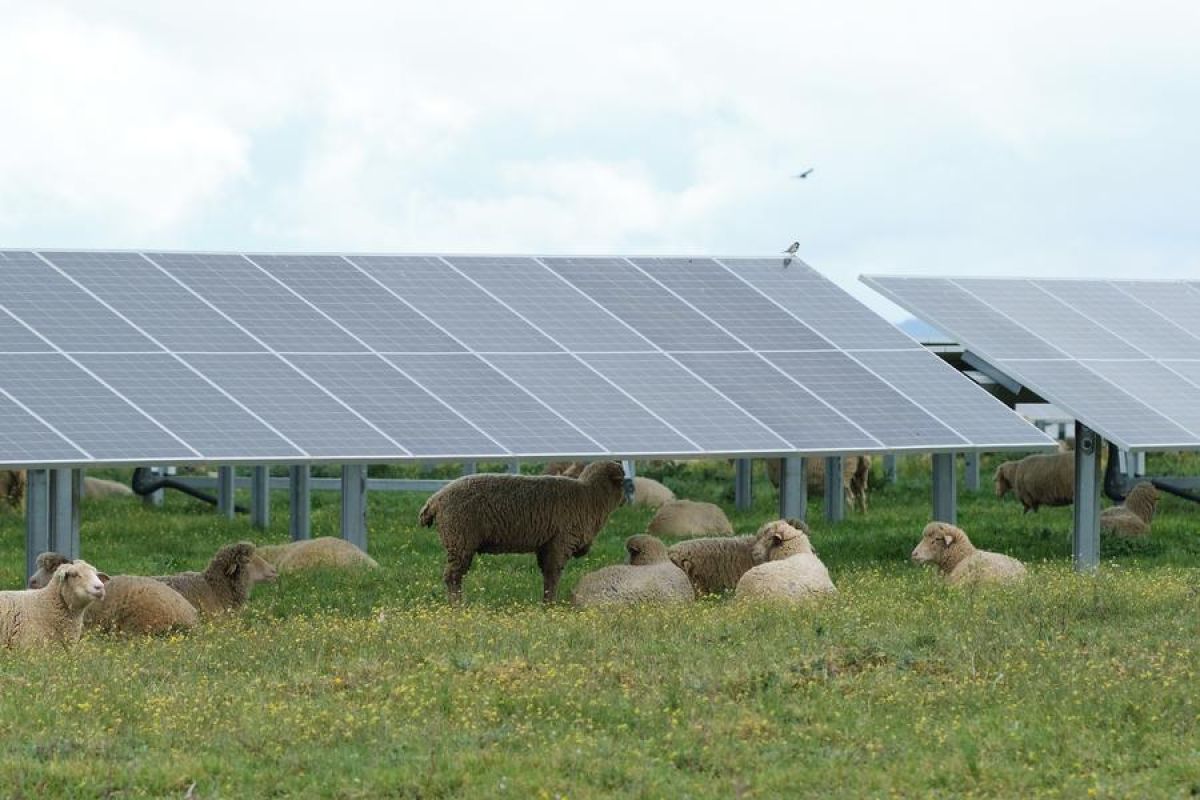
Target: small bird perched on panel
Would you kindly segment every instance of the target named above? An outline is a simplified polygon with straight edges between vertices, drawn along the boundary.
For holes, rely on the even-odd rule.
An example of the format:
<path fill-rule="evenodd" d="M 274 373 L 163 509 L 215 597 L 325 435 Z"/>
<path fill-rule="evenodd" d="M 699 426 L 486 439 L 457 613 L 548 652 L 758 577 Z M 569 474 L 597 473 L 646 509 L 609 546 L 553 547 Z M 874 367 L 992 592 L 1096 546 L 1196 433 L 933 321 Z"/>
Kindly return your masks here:
<path fill-rule="evenodd" d="M 795 241 L 783 252 L 789 255 L 795 255 L 798 251 L 800 244 L 798 241 Z"/>
<path fill-rule="evenodd" d="M 792 177 L 798 179 L 806 179 L 814 170 L 814 168 L 809 168 L 798 174 L 793 175 Z"/>

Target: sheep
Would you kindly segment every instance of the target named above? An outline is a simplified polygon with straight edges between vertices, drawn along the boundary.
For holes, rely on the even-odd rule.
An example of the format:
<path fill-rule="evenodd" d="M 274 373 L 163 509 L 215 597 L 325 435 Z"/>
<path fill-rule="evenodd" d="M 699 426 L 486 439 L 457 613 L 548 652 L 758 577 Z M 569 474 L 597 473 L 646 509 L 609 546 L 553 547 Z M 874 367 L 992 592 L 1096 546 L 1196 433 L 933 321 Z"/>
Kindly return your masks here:
<path fill-rule="evenodd" d="M 717 537 L 688 539 L 672 545 L 668 550 L 668 557 L 689 576 L 697 595 L 715 594 L 734 589 L 742 575 L 761 561 L 755 561 L 755 546 L 765 536 L 769 536 L 771 523 L 765 523 L 755 534 L 736 537 Z M 808 529 L 804 522 L 788 518 L 787 524 L 807 534 Z"/>
<path fill-rule="evenodd" d="M 185 598 L 172 588 L 152 578 L 132 575 L 117 575 L 111 577 L 107 584 L 104 598 L 96 601 L 87 608 L 83 617 L 84 627 L 133 634 L 160 634 L 195 627 L 198 623 L 198 612 Z M 36 564 L 38 568 L 27 584 L 30 589 L 41 588 L 48 584 L 58 566 L 71 561 L 55 551 L 39 554 Z"/>
<path fill-rule="evenodd" d="M 650 535 L 665 536 L 731 535 L 735 532 L 731 523 L 721 508 L 711 503 L 686 500 L 673 500 L 662 505 L 651 520 L 645 532 Z"/>
<path fill-rule="evenodd" d="M 1010 461 L 999 464 L 994 475 L 995 493 L 997 498 L 1002 498 L 1011 490 L 1023 506 L 1025 512 L 1038 511 L 1040 506 L 1056 506 L 1069 505 L 1074 502 L 1075 456 L 1072 451 L 1050 454 L 1037 454 L 1028 456 L 1018 461 Z"/>
<path fill-rule="evenodd" d="M 836 589 L 825 566 L 813 550 L 805 529 L 794 526 L 784 519 L 766 524 L 761 530 L 751 553 L 757 565 L 750 569 L 738 580 L 734 596 L 739 599 L 773 599 L 793 601 L 808 600 L 820 595 L 836 594 Z"/>
<path fill-rule="evenodd" d="M 254 544 L 247 542 L 241 542 L 222 547 L 212 558 L 203 572 L 190 571 L 167 576 L 155 576 L 155 580 L 161 581 L 177 591 L 202 615 L 213 614 L 241 607 L 249 598 L 253 586 L 258 583 L 275 581 L 277 574 L 275 568 L 264 559 L 256 554 Z"/>
<path fill-rule="evenodd" d="M 0 501 L 15 509 L 23 508 L 26 488 L 26 475 L 24 470 L 0 470 Z"/>
<path fill-rule="evenodd" d="M 585 555 L 612 511 L 624 501 L 624 473 L 619 462 L 603 461 L 589 464 L 577 479 L 558 476 L 529 476 L 502 474 L 480 474 L 461 477 L 441 488 L 428 499 L 419 512 L 419 523 L 426 528 L 436 525 L 447 559 L 443 578 L 450 602 L 461 602 L 463 579 L 477 553 L 536 553 L 543 580 L 543 601 L 549 603 L 557 599 L 557 587 L 567 559 Z"/>
<path fill-rule="evenodd" d="M 559 461 L 555 462 L 549 462 L 544 466 L 542 475 L 570 477 L 577 478 L 586 466 L 587 462 L 579 461 L 570 462 L 564 461 Z"/>
<path fill-rule="evenodd" d="M 659 482 L 652 479 L 639 476 L 634 476 L 634 494 L 632 506 L 639 507 L 659 508 L 665 504 L 676 500 L 675 494 L 668 488 Z"/>
<path fill-rule="evenodd" d="M 1142 536 L 1149 533 L 1151 522 L 1155 513 L 1158 497 L 1158 490 L 1150 482 L 1140 482 L 1128 493 L 1123 504 L 1105 509 L 1100 515 L 1100 531 L 1106 533 L 1111 533 L 1121 536 Z"/>
<path fill-rule="evenodd" d="M 962 529 L 944 522 L 931 522 L 924 528 L 921 540 L 911 554 L 911 560 L 917 564 L 935 563 L 948 585 L 958 585 L 992 583 L 1009 583 L 1021 580 L 1026 574 L 1026 568 L 1020 561 L 1003 554 L 979 550 L 972 545 L 967 535 Z"/>
<path fill-rule="evenodd" d="M 83 498 L 99 498 L 117 496 L 130 496 L 134 494 L 131 488 L 119 482 L 110 480 L 90 477 L 84 477 Z"/>
<path fill-rule="evenodd" d="M 374 559 L 351 543 L 343 539 L 329 536 L 312 539 L 296 541 L 285 544 L 258 546 L 256 553 L 272 565 L 281 574 L 316 568 L 354 568 L 377 569 L 379 565 Z"/>
<path fill-rule="evenodd" d="M 843 477 L 843 488 L 846 504 L 866 514 L 868 501 L 869 480 L 872 461 L 869 455 L 850 456 L 842 457 Z M 823 495 L 825 476 L 825 458 L 818 458 L 805 459 L 805 473 L 807 492 L 811 495 Z M 780 463 L 778 459 L 767 459 L 766 466 L 768 478 L 774 487 L 778 490 L 780 479 Z"/>
<path fill-rule="evenodd" d="M 68 646 L 78 641 L 82 633 L 83 615 L 89 605 L 104 598 L 108 576 L 81 559 L 59 565 L 44 588 L 13 591 L 0 591 L 0 645 L 9 648 L 25 648 L 55 642 Z"/>
<path fill-rule="evenodd" d="M 640 534 L 630 537 L 626 542 L 626 549 L 629 555 L 629 564 L 609 566 L 587 574 L 581 578 L 572 596 L 573 604 L 580 607 L 651 602 L 677 603 L 693 601 L 695 594 L 687 575 L 669 559 L 665 545 L 655 537 Z"/>

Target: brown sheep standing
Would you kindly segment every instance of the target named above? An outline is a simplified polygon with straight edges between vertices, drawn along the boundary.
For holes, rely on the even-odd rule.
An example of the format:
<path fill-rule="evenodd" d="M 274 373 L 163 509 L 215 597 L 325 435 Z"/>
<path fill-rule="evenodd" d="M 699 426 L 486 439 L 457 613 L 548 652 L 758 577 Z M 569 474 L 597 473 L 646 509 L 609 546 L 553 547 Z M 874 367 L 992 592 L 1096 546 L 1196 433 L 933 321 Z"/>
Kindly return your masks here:
<path fill-rule="evenodd" d="M 24 470 L 0 470 L 0 502 L 5 503 L 15 510 L 23 507 L 26 488 L 26 475 Z"/>
<path fill-rule="evenodd" d="M 419 512 L 419 523 L 426 528 L 435 525 L 447 556 L 444 580 L 451 603 L 462 600 L 462 579 L 469 570 L 476 553 L 536 553 L 543 578 L 543 600 L 549 603 L 556 599 L 558 582 L 567 559 L 584 555 L 613 510 L 623 502 L 624 472 L 619 462 L 603 461 L 589 464 L 577 479 L 559 476 L 528 476 L 504 474 L 476 474 L 456 479 L 432 495 Z"/>
<path fill-rule="evenodd" d="M 246 542 L 223 546 L 212 558 L 203 572 L 190 571 L 167 576 L 154 577 L 177 591 L 202 614 L 214 614 L 241 607 L 249 598 L 253 586 L 258 583 L 274 581 L 278 574 L 273 566 L 256 554 L 254 544 Z"/>
<path fill-rule="evenodd" d="M 1062 453 L 1030 455 L 1018 461 L 1008 461 L 999 465 L 994 475 L 995 492 L 998 499 L 1012 491 L 1023 506 L 1025 512 L 1038 510 L 1040 506 L 1058 506 L 1069 505 L 1074 502 L 1075 455 L 1072 451 Z"/>
<path fill-rule="evenodd" d="M 1007 583 L 1023 579 L 1027 571 L 1020 561 L 1003 554 L 980 550 L 975 547 L 962 529 L 944 522 L 931 522 L 924 528 L 921 540 L 911 554 L 912 561 L 919 564 L 932 563 L 936 565 L 948 585 L 959 585 L 979 583 Z"/>
<path fill-rule="evenodd" d="M 1159 494 L 1156 488 L 1150 482 L 1139 482 L 1127 495 L 1123 504 L 1105 509 L 1100 515 L 1100 530 L 1105 533 L 1111 533 L 1121 536 L 1142 536 L 1150 533 L 1150 526 L 1155 512 Z"/>
<path fill-rule="evenodd" d="M 868 501 L 869 480 L 872 461 L 869 455 L 843 456 L 843 487 L 847 505 L 866 514 Z M 812 496 L 823 494 L 825 475 L 825 460 L 819 456 L 805 459 L 805 473 L 807 492 Z M 774 488 L 779 489 L 780 471 L 779 459 L 767 459 L 766 464 L 767 475 Z"/>

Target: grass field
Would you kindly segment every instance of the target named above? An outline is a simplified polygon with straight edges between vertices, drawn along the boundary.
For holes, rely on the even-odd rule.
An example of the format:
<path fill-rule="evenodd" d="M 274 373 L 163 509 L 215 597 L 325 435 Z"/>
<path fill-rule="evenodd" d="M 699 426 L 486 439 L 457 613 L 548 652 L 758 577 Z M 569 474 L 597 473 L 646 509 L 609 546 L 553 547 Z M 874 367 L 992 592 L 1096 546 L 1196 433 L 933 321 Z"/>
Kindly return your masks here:
<path fill-rule="evenodd" d="M 838 598 L 802 609 L 745 606 L 714 597 L 685 608 L 577 612 L 565 604 L 543 608 L 533 556 L 482 556 L 466 579 L 466 606 L 450 609 L 442 599 L 440 548 L 433 533 L 414 525 L 423 494 L 374 494 L 369 502 L 370 550 L 384 567 L 376 574 L 289 576 L 257 590 L 245 612 L 180 638 L 128 639 L 87 636 L 73 652 L 0 653 L 0 797 L 182 797 L 194 781 L 193 798 L 312 797 L 666 797 L 761 798 L 814 796 L 1173 797 L 1200 795 L 1200 510 L 1170 496 L 1162 501 L 1151 539 L 1105 543 L 1099 575 L 1079 577 L 1069 569 L 1070 508 L 1022 516 L 1016 502 L 960 491 L 959 520 L 978 544 L 1029 561 L 1033 575 L 1020 589 L 953 592 L 906 559 L 929 515 L 929 479 L 914 459 L 895 485 L 874 489 L 870 513 L 829 526 L 812 503 L 813 541 L 841 590 Z M 221 542 L 285 540 L 287 496 L 276 493 L 270 532 L 224 521 L 188 499 L 173 496 L 162 511 L 109 499 L 84 505 L 84 557 L 113 574 L 199 568 Z M 567 567 L 564 598 L 584 571 L 621 560 L 623 538 L 643 529 L 650 512 L 620 508 L 587 558 Z M 682 496 L 733 505 L 731 472 L 725 463 L 672 467 L 662 478 Z M 15 513 L 0 513 L 0 585 L 22 583 L 23 521 Z M 730 515 L 741 533 L 774 516 L 775 495 L 759 474 L 754 512 Z M 337 533 L 338 497 L 317 493 L 312 518 L 316 535 Z M 1200 462 L 1151 458 L 1151 470 L 1200 471 Z"/>

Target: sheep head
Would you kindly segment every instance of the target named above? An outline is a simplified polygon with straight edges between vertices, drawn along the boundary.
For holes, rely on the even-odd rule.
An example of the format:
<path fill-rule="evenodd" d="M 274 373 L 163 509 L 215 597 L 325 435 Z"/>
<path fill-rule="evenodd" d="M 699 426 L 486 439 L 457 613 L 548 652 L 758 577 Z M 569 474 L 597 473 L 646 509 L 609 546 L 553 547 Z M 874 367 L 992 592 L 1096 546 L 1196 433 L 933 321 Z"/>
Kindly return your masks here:
<path fill-rule="evenodd" d="M 1016 462 L 1010 461 L 1002 463 L 998 466 L 994 474 L 995 494 L 997 498 L 1003 498 L 1007 493 L 1013 489 L 1012 474 L 1016 466 Z"/>
<path fill-rule="evenodd" d="M 656 537 L 644 534 L 640 534 L 629 537 L 626 542 L 626 547 L 629 557 L 629 565 L 645 565 L 663 562 L 668 560 L 667 548 L 661 540 Z"/>
<path fill-rule="evenodd" d="M 802 553 L 810 553 L 814 552 L 806 532 L 808 528 L 800 520 L 798 527 L 785 520 L 775 520 L 760 527 L 751 550 L 751 558 L 755 564 L 778 560 Z"/>
<path fill-rule="evenodd" d="M 70 563 L 70 559 L 57 552 L 48 551 L 40 554 L 37 558 L 35 564 L 38 570 L 28 579 L 28 589 L 40 589 L 49 584 L 56 571 L 61 565 Z"/>
<path fill-rule="evenodd" d="M 588 464 L 579 475 L 578 479 L 581 483 L 604 487 L 609 494 L 614 508 L 622 502 L 624 495 L 624 470 L 621 464 L 615 461 L 599 461 Z"/>
<path fill-rule="evenodd" d="M 1143 481 L 1137 484 L 1126 497 L 1124 503 L 1125 507 L 1136 515 L 1144 522 L 1148 524 L 1152 521 L 1159 496 L 1159 492 L 1151 483 Z"/>
<path fill-rule="evenodd" d="M 55 571 L 51 580 L 51 585 L 57 586 L 58 593 L 67 607 L 74 611 L 84 608 L 96 601 L 105 599 L 105 585 L 109 580 L 109 576 L 82 560 L 74 560 L 60 565 Z"/>
<path fill-rule="evenodd" d="M 941 564 L 945 561 L 948 552 L 965 544 L 970 547 L 969 539 L 962 529 L 944 522 L 931 522 L 924 528 L 921 540 L 910 556 L 912 561 L 919 564 L 930 563 Z"/>
<path fill-rule="evenodd" d="M 264 582 L 272 582 L 276 580 L 278 576 L 278 572 L 274 566 L 260 555 L 255 553 L 246 566 L 252 584 L 256 584 Z"/>

